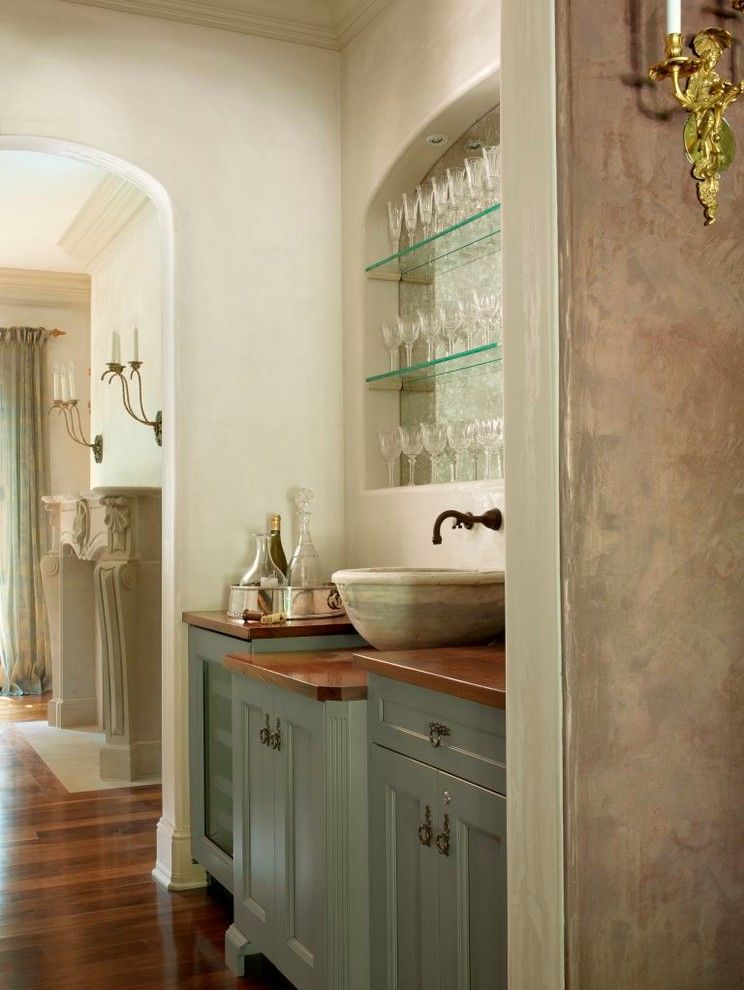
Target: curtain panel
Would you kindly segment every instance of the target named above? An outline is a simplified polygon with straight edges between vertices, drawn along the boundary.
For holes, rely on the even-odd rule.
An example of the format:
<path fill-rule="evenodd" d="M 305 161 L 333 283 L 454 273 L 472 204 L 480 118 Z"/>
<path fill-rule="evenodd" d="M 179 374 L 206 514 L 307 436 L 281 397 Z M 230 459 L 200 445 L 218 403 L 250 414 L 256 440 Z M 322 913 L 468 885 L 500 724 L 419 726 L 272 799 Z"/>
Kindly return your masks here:
<path fill-rule="evenodd" d="M 46 330 L 18 327 L 0 329 L 0 694 L 40 694 L 44 689 L 47 676 L 49 650 L 40 564 L 46 529 L 41 499 L 45 491 L 44 418 L 42 391 Z"/>

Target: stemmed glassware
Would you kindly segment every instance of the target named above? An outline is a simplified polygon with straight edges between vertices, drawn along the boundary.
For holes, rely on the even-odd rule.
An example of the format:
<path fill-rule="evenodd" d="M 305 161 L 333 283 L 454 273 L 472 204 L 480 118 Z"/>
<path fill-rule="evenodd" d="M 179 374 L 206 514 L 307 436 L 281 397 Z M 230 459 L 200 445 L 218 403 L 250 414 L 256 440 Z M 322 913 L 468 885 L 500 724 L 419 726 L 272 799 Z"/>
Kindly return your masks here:
<path fill-rule="evenodd" d="M 406 367 L 410 367 L 413 363 L 413 347 L 419 336 L 420 328 L 420 324 L 419 317 L 411 318 L 398 317 L 397 322 L 398 330 L 401 344 L 405 347 L 405 353 Z"/>
<path fill-rule="evenodd" d="M 400 457 L 402 450 L 399 428 L 394 428 L 390 430 L 382 430 L 378 431 L 377 436 L 380 452 L 388 467 L 388 485 L 393 488 L 395 481 L 395 467 Z"/>
<path fill-rule="evenodd" d="M 449 196 L 451 207 L 451 222 L 456 222 L 464 218 L 467 212 L 466 205 L 467 193 L 468 189 L 466 168 L 463 166 L 447 169 L 447 174 L 449 186 Z"/>
<path fill-rule="evenodd" d="M 472 423 L 467 421 L 458 421 L 448 424 L 448 433 L 449 443 L 454 455 L 454 481 L 460 480 L 463 457 L 473 444 L 474 436 L 474 429 Z"/>
<path fill-rule="evenodd" d="M 476 157 L 469 157 L 465 159 L 465 166 L 468 190 L 469 196 L 473 209 L 477 212 L 483 209 L 485 205 L 485 161 L 483 155 Z"/>
<path fill-rule="evenodd" d="M 501 195 L 501 147 L 497 145 L 483 147 L 482 152 L 484 164 L 484 179 L 490 202 L 495 203 L 499 202 Z"/>
<path fill-rule="evenodd" d="M 431 236 L 434 207 L 434 191 L 431 183 L 423 183 L 417 187 L 418 207 L 419 218 L 423 228 L 423 235 L 425 239 Z"/>
<path fill-rule="evenodd" d="M 399 201 L 391 201 L 387 203 L 388 225 L 388 229 L 392 253 L 395 254 L 399 251 L 403 217 L 403 204 Z"/>
<path fill-rule="evenodd" d="M 420 333 L 427 346 L 427 361 L 431 362 L 435 359 L 436 353 L 436 344 L 440 331 L 435 315 L 428 317 L 419 309 Z"/>
<path fill-rule="evenodd" d="M 445 171 L 433 174 L 431 180 L 436 229 L 439 231 L 443 230 L 447 225 L 450 207 L 450 190 L 448 173 Z"/>
<path fill-rule="evenodd" d="M 408 238 L 408 245 L 411 246 L 415 243 L 415 235 L 418 219 L 418 197 L 416 193 L 405 192 L 402 194 L 403 216 Z"/>
<path fill-rule="evenodd" d="M 504 442 L 503 419 L 483 419 L 476 421 L 475 426 L 480 447 L 485 451 L 485 478 L 491 477 L 491 466 L 493 454 L 497 452 L 498 464 L 498 477 L 503 477 L 503 450 Z"/>
<path fill-rule="evenodd" d="M 402 343 L 399 324 L 397 321 L 393 323 L 384 324 L 381 328 L 381 334 L 383 338 L 384 344 L 390 355 L 390 370 L 393 371 L 397 370 L 399 359 L 399 349 Z"/>
<path fill-rule="evenodd" d="M 402 452 L 407 459 L 409 468 L 408 481 L 409 485 L 415 485 L 415 466 L 416 460 L 423 450 L 423 440 L 421 427 L 419 424 L 409 427 L 399 426 L 399 430 Z"/>
<path fill-rule="evenodd" d="M 448 441 L 448 432 L 446 423 L 424 422 L 421 427 L 423 446 L 430 458 L 431 464 L 431 482 L 435 483 L 437 474 L 437 466 L 439 459 L 446 450 Z"/>

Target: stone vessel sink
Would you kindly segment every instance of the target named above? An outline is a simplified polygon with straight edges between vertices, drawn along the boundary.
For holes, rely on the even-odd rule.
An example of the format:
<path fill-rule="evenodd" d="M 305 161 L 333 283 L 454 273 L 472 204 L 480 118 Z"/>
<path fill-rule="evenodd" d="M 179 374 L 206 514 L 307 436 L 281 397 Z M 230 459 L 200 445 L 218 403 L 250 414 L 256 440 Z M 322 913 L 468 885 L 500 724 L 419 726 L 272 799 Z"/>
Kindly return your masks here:
<path fill-rule="evenodd" d="M 369 568 L 340 570 L 332 575 L 350 620 L 360 634 L 374 647 L 381 650 L 419 649 L 487 643 L 504 631 L 504 573 L 500 571 L 469 571 L 453 569 Z"/>

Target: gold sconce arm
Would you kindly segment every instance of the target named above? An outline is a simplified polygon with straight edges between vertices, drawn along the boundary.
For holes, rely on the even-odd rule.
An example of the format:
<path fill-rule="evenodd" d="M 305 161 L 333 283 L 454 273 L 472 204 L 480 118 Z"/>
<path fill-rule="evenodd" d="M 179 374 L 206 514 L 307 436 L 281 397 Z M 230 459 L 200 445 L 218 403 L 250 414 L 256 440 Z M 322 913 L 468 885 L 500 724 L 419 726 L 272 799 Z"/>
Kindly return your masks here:
<path fill-rule="evenodd" d="M 124 365 L 112 362 L 107 364 L 107 370 L 102 373 L 101 380 L 110 383 L 118 379 L 121 384 L 123 405 L 127 413 L 136 421 L 153 429 L 157 445 L 162 447 L 162 414 L 159 410 L 154 419 L 150 420 L 145 411 L 143 401 L 143 389 L 140 371 L 142 361 L 132 361 L 128 364 L 130 368 L 129 381 L 124 375 Z M 130 392 L 130 383 L 136 379 L 137 385 L 137 401 L 140 411 L 136 412 L 132 404 Z"/>
<path fill-rule="evenodd" d="M 650 68 L 649 75 L 653 81 L 671 79 L 675 98 L 688 115 L 684 130 L 684 143 L 687 156 L 692 166 L 692 175 L 697 184 L 697 194 L 704 211 L 704 222 L 706 226 L 716 223 L 721 173 L 732 163 L 735 152 L 735 142 L 732 129 L 724 117 L 726 110 L 744 91 L 744 82 L 733 83 L 723 79 L 716 70 L 722 54 L 734 44 L 734 38 L 728 31 L 718 28 L 710 28 L 698 33 L 692 41 L 692 55 L 684 53 L 684 43 L 682 34 L 669 34 L 666 39 L 664 59 Z M 744 10 L 744 0 L 732 0 L 732 8 Z"/>
<path fill-rule="evenodd" d="M 87 447 L 93 452 L 95 463 L 101 463 L 103 459 L 103 435 L 96 435 L 92 442 L 87 439 L 83 429 L 78 400 L 55 400 L 49 412 L 56 410 L 63 415 L 66 431 L 70 437 L 76 444 Z"/>

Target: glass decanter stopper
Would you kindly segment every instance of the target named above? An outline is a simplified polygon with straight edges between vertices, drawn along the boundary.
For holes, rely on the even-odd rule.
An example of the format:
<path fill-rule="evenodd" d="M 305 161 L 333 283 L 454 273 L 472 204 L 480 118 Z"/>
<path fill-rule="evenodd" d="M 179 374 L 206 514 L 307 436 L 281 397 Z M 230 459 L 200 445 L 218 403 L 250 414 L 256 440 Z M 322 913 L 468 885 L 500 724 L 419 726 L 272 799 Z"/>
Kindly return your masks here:
<path fill-rule="evenodd" d="M 287 573 L 287 583 L 293 587 L 309 587 L 323 585 L 328 583 L 328 576 L 318 553 L 313 543 L 309 528 L 310 514 L 310 505 L 314 497 L 313 493 L 308 489 L 301 489 L 294 500 L 298 511 L 299 535 L 298 543 L 290 561 Z"/>
<path fill-rule="evenodd" d="M 271 557 L 269 544 L 270 536 L 266 534 L 255 534 L 256 544 L 256 555 L 252 565 L 245 573 L 240 580 L 240 586 L 263 587 L 267 588 L 284 586 L 286 582 L 284 575 Z"/>

